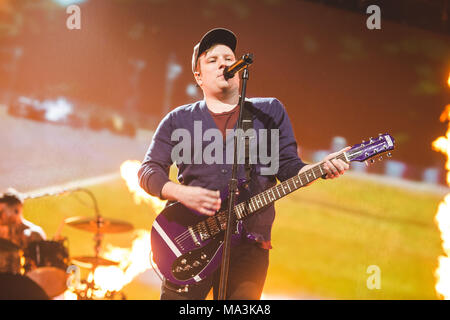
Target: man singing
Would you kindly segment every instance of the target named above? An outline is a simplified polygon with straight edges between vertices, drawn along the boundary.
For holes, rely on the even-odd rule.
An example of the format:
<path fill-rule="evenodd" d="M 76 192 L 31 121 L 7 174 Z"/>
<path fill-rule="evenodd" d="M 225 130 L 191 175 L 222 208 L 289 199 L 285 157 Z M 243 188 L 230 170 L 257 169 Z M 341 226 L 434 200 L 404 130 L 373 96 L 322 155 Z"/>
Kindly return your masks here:
<path fill-rule="evenodd" d="M 235 53 L 237 41 L 235 34 L 228 29 L 216 28 L 206 33 L 194 48 L 192 59 L 192 69 L 196 82 L 203 92 L 204 100 L 178 107 L 165 116 L 157 128 L 138 175 L 141 187 L 150 194 L 168 200 L 181 202 L 185 206 L 207 216 L 214 215 L 221 206 L 220 191 L 226 188 L 231 177 L 232 162 L 226 161 L 199 161 L 198 153 L 192 145 L 193 151 L 182 155 L 184 160 L 190 154 L 190 161 L 179 161 L 174 158 L 174 148 L 178 142 L 172 135 L 175 130 L 183 129 L 194 137 L 200 127 L 202 131 L 199 139 L 209 129 L 220 130 L 225 146 L 235 138 L 230 132 L 235 127 L 239 114 L 239 93 L 240 79 L 238 74 L 227 80 L 224 76 L 224 69 L 236 61 Z M 258 146 L 267 149 L 267 155 L 277 155 L 276 159 L 271 158 L 270 164 L 260 159 L 252 165 L 250 180 L 248 186 L 251 195 L 255 195 L 275 185 L 278 180 L 283 181 L 314 166 L 306 164 L 297 155 L 297 145 L 289 118 L 281 102 L 274 98 L 252 98 L 247 101 L 253 118 L 253 128 L 258 132 L 265 130 L 270 135 L 271 130 L 277 130 L 278 134 L 267 140 L 265 144 L 258 139 Z M 243 233 L 238 246 L 232 246 L 226 299 L 260 299 L 267 273 L 271 243 L 271 230 L 275 215 L 274 203 L 243 219 Z M 178 285 L 164 279 L 161 290 L 161 299 L 205 299 L 212 286 L 215 299 L 216 298 L 220 279 L 220 267 L 209 277 L 181 291 Z M 342 151 L 328 155 L 323 160 L 326 178 L 340 177 L 349 167 L 345 161 L 333 159 Z M 169 168 L 173 162 L 177 163 L 179 184 L 169 180 L 168 176 Z M 245 166 L 240 165 L 238 171 L 238 179 L 246 178 Z M 210 141 L 199 141 L 196 137 L 191 144 L 201 143 L 202 151 L 206 149 Z M 225 150 L 222 157 L 226 159 Z M 278 165 L 273 166 L 274 160 Z"/>

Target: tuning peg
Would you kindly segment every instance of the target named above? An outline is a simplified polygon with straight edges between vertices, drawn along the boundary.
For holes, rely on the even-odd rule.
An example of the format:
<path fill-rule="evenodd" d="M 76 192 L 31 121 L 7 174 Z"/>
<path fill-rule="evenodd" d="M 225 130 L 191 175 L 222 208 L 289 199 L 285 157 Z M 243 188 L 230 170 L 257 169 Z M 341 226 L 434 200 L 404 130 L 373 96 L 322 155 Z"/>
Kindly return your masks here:
<path fill-rule="evenodd" d="M 387 155 L 388 157 L 392 157 L 392 156 L 391 152 L 388 152 Z"/>
<path fill-rule="evenodd" d="M 383 157 L 381 156 L 377 159 L 380 161 L 384 160 L 383 159 Z"/>

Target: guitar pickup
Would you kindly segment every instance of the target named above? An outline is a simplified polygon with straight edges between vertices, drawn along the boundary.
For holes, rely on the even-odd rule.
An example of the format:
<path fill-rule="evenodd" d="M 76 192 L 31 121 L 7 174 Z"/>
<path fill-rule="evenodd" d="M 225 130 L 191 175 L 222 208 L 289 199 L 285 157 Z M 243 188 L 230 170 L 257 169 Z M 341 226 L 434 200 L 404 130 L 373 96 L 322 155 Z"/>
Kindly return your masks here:
<path fill-rule="evenodd" d="M 191 236 L 193 240 L 195 245 L 197 246 L 201 246 L 201 244 L 198 239 L 193 230 L 192 227 L 189 227 L 188 229 L 189 233 Z"/>
<path fill-rule="evenodd" d="M 209 235 L 206 225 L 207 224 L 203 221 L 197 225 L 198 227 L 200 237 L 202 241 L 204 241 L 210 238 L 210 233 Z"/>

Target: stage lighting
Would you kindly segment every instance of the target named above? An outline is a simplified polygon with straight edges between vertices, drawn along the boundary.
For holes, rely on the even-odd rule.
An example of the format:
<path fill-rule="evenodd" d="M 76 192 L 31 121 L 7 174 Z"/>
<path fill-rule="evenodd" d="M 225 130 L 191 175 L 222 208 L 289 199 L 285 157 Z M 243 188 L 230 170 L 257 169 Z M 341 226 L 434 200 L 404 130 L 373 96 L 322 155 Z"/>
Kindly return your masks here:
<path fill-rule="evenodd" d="M 79 4 L 85 2 L 85 0 L 52 0 L 56 3 L 62 6 L 64 6 L 66 7 L 73 4 Z"/>

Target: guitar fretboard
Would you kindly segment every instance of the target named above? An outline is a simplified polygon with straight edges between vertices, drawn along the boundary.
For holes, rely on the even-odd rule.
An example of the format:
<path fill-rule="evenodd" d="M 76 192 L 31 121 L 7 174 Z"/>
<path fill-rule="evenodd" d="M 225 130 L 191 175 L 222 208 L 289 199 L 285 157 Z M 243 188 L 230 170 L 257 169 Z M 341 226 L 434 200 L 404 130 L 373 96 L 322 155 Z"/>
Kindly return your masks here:
<path fill-rule="evenodd" d="M 235 206 L 234 212 L 238 220 L 241 219 L 270 204 L 277 200 L 321 177 L 327 173 L 323 167 L 323 162 L 317 165 L 300 174 L 294 176 L 273 187 L 270 188 L 256 195 L 244 202 L 242 202 Z M 334 159 L 340 159 L 346 162 L 349 162 L 343 152 Z"/>
<path fill-rule="evenodd" d="M 270 188 L 245 201 L 240 203 L 235 206 L 233 212 L 238 220 L 242 219 L 279 199 L 321 177 L 326 173 L 325 169 L 323 167 L 324 163 L 319 163 L 319 164 L 311 168 L 300 174 L 294 176 L 273 187 Z M 225 230 L 227 223 L 227 212 L 223 211 L 214 216 L 208 218 L 198 224 L 195 229 L 199 231 L 202 241 L 220 232 L 220 230 Z M 348 163 L 349 161 L 344 153 L 342 153 L 333 159 L 340 159 Z"/>

